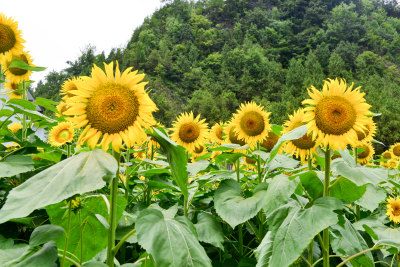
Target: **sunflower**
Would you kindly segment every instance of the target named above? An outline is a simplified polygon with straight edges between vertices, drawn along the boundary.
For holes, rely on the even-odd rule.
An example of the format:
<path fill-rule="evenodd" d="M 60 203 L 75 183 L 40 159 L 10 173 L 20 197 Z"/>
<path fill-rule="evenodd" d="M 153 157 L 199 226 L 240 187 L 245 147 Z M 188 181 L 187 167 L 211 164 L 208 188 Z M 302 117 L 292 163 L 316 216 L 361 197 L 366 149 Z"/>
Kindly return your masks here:
<path fill-rule="evenodd" d="M 398 159 L 396 160 L 400 160 L 400 143 L 396 143 L 390 147 L 390 151 L 392 154 L 393 158 Z"/>
<path fill-rule="evenodd" d="M 213 142 L 218 145 L 220 145 L 224 142 L 223 133 L 223 124 L 221 121 L 220 123 L 216 123 L 212 126 L 211 130 L 210 135 L 211 142 Z"/>
<path fill-rule="evenodd" d="M 59 113 L 55 115 L 58 117 L 65 116 L 65 111 L 67 111 L 69 107 L 68 104 L 62 101 L 56 106 L 56 108 L 58 112 Z"/>
<path fill-rule="evenodd" d="M 238 138 L 244 140 L 250 147 L 254 147 L 258 142 L 262 142 L 263 139 L 268 135 L 268 131 L 270 131 L 269 117 L 270 113 L 265 112 L 263 107 L 258 105 L 254 102 L 250 102 L 246 104 L 241 104 L 240 109 L 234 116 L 232 120 L 232 124 L 235 125 L 234 131 L 238 134 Z"/>
<path fill-rule="evenodd" d="M 8 125 L 8 129 L 14 134 L 19 130 L 23 128 L 22 124 L 19 122 L 14 122 Z"/>
<path fill-rule="evenodd" d="M 9 52 L 13 53 L 16 52 L 21 52 L 24 48 L 22 44 L 22 43 L 26 42 L 22 39 L 21 35 L 21 31 L 18 28 L 18 23 L 13 20 L 14 19 L 8 18 L 2 13 L 0 13 L 0 56 L 2 53 Z"/>
<path fill-rule="evenodd" d="M 397 169 L 399 165 L 399 161 L 392 159 L 390 160 L 386 163 L 386 167 L 388 168 Z"/>
<path fill-rule="evenodd" d="M 192 162 L 196 161 L 198 157 L 199 157 L 206 154 L 207 152 L 207 148 L 203 145 L 198 147 L 197 147 L 191 152 L 192 156 L 191 158 Z"/>
<path fill-rule="evenodd" d="M 400 222 L 400 200 L 398 196 L 397 195 L 396 199 L 390 197 L 387 199 L 388 203 L 387 206 L 387 210 L 386 215 L 388 215 L 391 221 L 395 222 L 396 224 Z"/>
<path fill-rule="evenodd" d="M 303 104 L 309 105 L 305 109 L 304 123 L 306 121 L 308 130 L 312 132 L 312 137 L 323 144 L 326 148 L 328 146 L 334 150 L 345 149 L 348 143 L 354 147 L 358 140 L 356 131 L 365 132 L 365 127 L 368 123 L 368 118 L 370 105 L 365 102 L 364 93 L 360 93 L 359 88 L 352 90 L 353 85 L 347 88 L 345 80 L 329 79 L 324 82 L 322 91 L 319 91 L 312 86 L 308 93 L 312 99 L 303 100 Z"/>
<path fill-rule="evenodd" d="M 61 146 L 67 143 L 72 141 L 74 136 L 74 127 L 72 123 L 68 122 L 62 122 L 57 125 L 57 126 L 53 127 L 49 133 L 48 142 L 53 146 Z"/>
<path fill-rule="evenodd" d="M 105 72 L 95 65 L 92 69 L 91 77 L 86 78 L 83 82 L 77 84 L 78 89 L 69 91 L 74 97 L 68 98 L 66 102 L 70 107 L 64 114 L 75 116 L 68 119 L 80 127 L 86 126 L 78 139 L 78 143 L 82 144 L 86 142 L 93 150 L 102 136 L 101 144 L 103 150 L 108 150 L 110 143 L 115 151 L 119 152 L 123 142 L 130 147 L 136 142 L 147 137 L 143 128 L 148 128 L 155 123 L 152 113 L 158 109 L 149 97 L 144 88 L 147 82 L 141 82 L 146 74 L 137 74 L 137 71 L 131 72 L 132 68 L 128 68 L 121 75 L 117 61 L 114 75 L 114 65 L 112 61 L 109 65 L 105 64 Z"/>
<path fill-rule="evenodd" d="M 9 82 L 17 84 L 24 81 L 29 81 L 30 77 L 32 73 L 30 70 L 21 69 L 15 67 L 9 68 L 8 67 L 12 62 L 14 59 L 18 59 L 26 63 L 31 66 L 35 66 L 32 63 L 32 59 L 28 53 L 29 52 L 24 52 L 22 51 L 17 53 L 13 53 L 7 52 L 3 58 L 1 62 L 1 65 L 5 66 L 8 68 L 5 74 L 6 78 Z"/>
<path fill-rule="evenodd" d="M 180 145 L 184 147 L 188 151 L 192 153 L 195 149 L 197 147 L 203 146 L 207 141 L 208 139 L 208 127 L 206 123 L 205 124 L 205 119 L 201 120 L 199 114 L 195 119 L 192 112 L 186 113 L 181 114 L 173 124 L 172 135 L 172 139 Z"/>
<path fill-rule="evenodd" d="M 393 155 L 391 151 L 387 150 L 388 151 L 384 151 L 381 156 L 381 160 L 382 159 L 385 161 L 380 161 L 380 165 L 386 167 L 387 167 L 387 163 L 388 161 L 389 160 L 393 158 Z"/>
<path fill-rule="evenodd" d="M 373 156 L 375 152 L 373 146 L 370 144 L 372 143 L 365 143 L 358 147 L 363 149 L 363 151 L 357 155 L 357 161 L 361 164 L 365 164 L 369 162 L 369 161 L 373 159 Z"/>
<path fill-rule="evenodd" d="M 233 122 L 229 123 L 227 127 L 225 127 L 224 131 L 226 138 L 227 143 L 236 144 L 243 146 L 246 144 L 245 140 L 238 137 L 238 135 L 235 130 L 235 125 L 234 125 L 231 123 Z"/>
<path fill-rule="evenodd" d="M 316 153 L 316 149 L 319 144 L 317 140 L 313 140 L 312 136 L 308 133 L 302 137 L 295 140 L 291 140 L 286 143 L 283 150 L 288 153 L 297 157 L 300 157 L 301 161 L 305 161 L 308 157 L 310 153 Z M 300 109 L 295 111 L 293 115 L 289 115 L 289 120 L 285 122 L 283 132 L 283 134 L 290 132 L 294 129 L 306 124 L 304 121 L 305 114 L 304 109 Z"/>
<path fill-rule="evenodd" d="M 356 130 L 358 141 L 356 145 L 357 146 L 361 147 L 364 143 L 367 143 L 372 142 L 374 136 L 376 132 L 376 125 L 373 121 L 372 117 L 367 117 L 367 124 L 364 125 L 365 129 L 366 130 L 362 131 Z"/>
<path fill-rule="evenodd" d="M 73 77 L 69 79 L 62 84 L 62 89 L 60 90 L 60 94 L 63 95 L 64 95 L 63 100 L 74 97 L 75 95 L 71 93 L 71 91 L 76 90 L 78 90 L 78 88 L 77 84 L 81 82 L 83 82 L 86 77 Z M 77 101 L 82 100 L 78 98 Z"/>
<path fill-rule="evenodd" d="M 274 133 L 275 132 L 270 131 L 266 137 L 261 143 L 261 146 L 265 148 L 268 151 L 266 152 L 270 152 L 275 145 L 278 141 L 280 137 L 279 135 Z"/>

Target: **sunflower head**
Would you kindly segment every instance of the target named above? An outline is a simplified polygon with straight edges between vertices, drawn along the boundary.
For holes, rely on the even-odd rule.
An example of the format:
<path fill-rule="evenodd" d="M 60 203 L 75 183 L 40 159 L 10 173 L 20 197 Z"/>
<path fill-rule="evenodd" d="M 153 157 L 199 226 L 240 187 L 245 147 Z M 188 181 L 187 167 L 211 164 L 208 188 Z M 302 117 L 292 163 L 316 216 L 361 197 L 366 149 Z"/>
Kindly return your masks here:
<path fill-rule="evenodd" d="M 363 149 L 363 151 L 357 155 L 357 161 L 361 164 L 365 164 L 369 162 L 369 161 L 373 159 L 373 156 L 375 152 L 373 146 L 370 144 L 372 143 L 365 143 L 360 146 L 359 147 Z"/>
<path fill-rule="evenodd" d="M 210 136 L 211 141 L 218 145 L 222 144 L 224 142 L 223 133 L 223 123 L 221 122 L 219 123 L 215 123 L 212 127 L 211 129 Z"/>
<path fill-rule="evenodd" d="M 14 134 L 15 133 L 24 127 L 22 125 L 20 122 L 14 122 L 8 125 L 8 129 Z"/>
<path fill-rule="evenodd" d="M 49 133 L 48 142 L 53 146 L 61 146 L 72 141 L 74 136 L 74 127 L 72 123 L 68 122 L 62 122 L 57 125 L 57 126 L 53 127 Z"/>
<path fill-rule="evenodd" d="M 268 131 L 270 131 L 271 127 L 269 123 L 269 117 L 270 113 L 265 112 L 263 107 L 258 105 L 253 102 L 249 102 L 249 103 L 241 105 L 239 111 L 233 116 L 232 122 L 235 126 L 234 130 L 238 135 L 238 139 L 244 139 L 247 144 L 251 147 L 254 147 L 257 143 L 262 141 L 268 135 Z"/>
<path fill-rule="evenodd" d="M 399 161 L 394 159 L 389 160 L 386 164 L 387 168 L 396 169 L 397 169 L 399 165 Z"/>
<path fill-rule="evenodd" d="M 309 154 L 315 153 L 315 151 L 319 144 L 318 144 L 317 140 L 313 140 L 312 136 L 308 133 L 302 137 L 294 140 L 288 141 L 284 148 L 284 151 L 289 153 L 298 157 L 303 161 L 304 161 L 308 158 Z M 289 115 L 289 121 L 286 121 L 284 125 L 283 133 L 287 133 L 305 124 L 303 121 L 305 114 L 303 109 L 298 109 L 300 110 L 295 111 L 293 115 Z"/>
<path fill-rule="evenodd" d="M 24 81 L 29 81 L 32 72 L 29 70 L 22 69 L 14 67 L 10 68 L 7 68 L 9 69 L 5 72 L 6 80 L 7 80 L 12 83 L 17 84 Z M 8 67 L 12 62 L 14 59 L 18 59 L 26 63 L 31 66 L 35 66 L 32 63 L 32 59 L 29 54 L 30 53 L 22 51 L 17 53 L 13 53 L 7 52 L 3 58 L 1 62 L 1 64 Z"/>
<path fill-rule="evenodd" d="M 180 145 L 186 148 L 186 150 L 192 153 L 197 147 L 201 147 L 207 142 L 209 133 L 208 132 L 208 127 L 206 123 L 205 124 L 205 119 L 201 120 L 199 114 L 195 119 L 192 111 L 189 113 L 183 113 L 177 117 L 177 120 L 173 123 L 173 127 L 172 131 L 173 131 L 171 138 Z"/>
<path fill-rule="evenodd" d="M 396 199 L 389 197 L 387 200 L 388 204 L 387 205 L 387 210 L 386 215 L 388 215 L 390 220 L 397 224 L 398 223 L 400 222 L 400 200 L 398 196 L 397 195 Z"/>
<path fill-rule="evenodd" d="M 82 82 L 76 83 L 77 89 L 68 91 L 74 96 L 67 99 L 66 102 L 70 107 L 63 113 L 74 118 L 66 118 L 80 127 L 86 126 L 82 132 L 78 140 L 79 144 L 87 143 L 89 147 L 93 148 L 98 144 L 101 137 L 100 144 L 103 150 L 108 150 L 110 143 L 115 151 L 119 152 L 123 142 L 130 147 L 136 143 L 147 138 L 144 128 L 148 128 L 155 123 L 152 113 L 157 110 L 156 104 L 150 99 L 145 89 L 146 82 L 141 82 L 145 75 L 143 74 L 137 74 L 137 71 L 132 72 L 130 67 L 121 74 L 117 61 L 114 73 L 114 62 L 105 65 L 105 72 L 94 64 L 90 77 L 84 78 Z"/>
<path fill-rule="evenodd" d="M 69 98 L 76 96 L 70 92 L 74 90 L 78 90 L 78 86 L 77 85 L 78 83 L 83 81 L 84 78 L 82 77 L 73 77 L 69 79 L 62 84 L 62 89 L 60 90 L 60 94 L 65 96 L 62 98 L 65 100 Z"/>
<path fill-rule="evenodd" d="M 370 105 L 368 105 L 363 97 L 365 93 L 360 93 L 359 88 L 353 89 L 353 85 L 348 87 L 344 80 L 339 81 L 338 79 L 330 80 L 324 82 L 322 91 L 319 91 L 313 87 L 307 91 L 311 98 L 303 101 L 303 104 L 306 104 L 304 122 L 307 122 L 307 127 L 312 133 L 313 139 L 318 139 L 325 147 L 328 146 L 334 150 L 345 149 L 348 143 L 353 146 L 358 142 L 357 131 L 365 132 L 365 126 L 368 122 L 368 118 Z"/>
<path fill-rule="evenodd" d="M 400 143 L 395 143 L 395 144 L 391 146 L 390 151 L 391 152 L 393 157 L 398 160 L 400 160 Z"/>
<path fill-rule="evenodd" d="M 365 127 L 363 131 L 357 130 L 356 130 L 358 141 L 356 145 L 361 147 L 364 143 L 367 143 L 372 141 L 375 135 L 376 131 L 376 125 L 373 121 L 372 117 L 367 117 L 367 123 L 363 126 Z"/>
<path fill-rule="evenodd" d="M 0 13 L 0 54 L 7 52 L 21 52 L 23 48 L 23 47 L 22 43 L 26 42 L 22 39 L 21 35 L 21 31 L 18 30 L 18 23 L 13 20 L 14 19 L 8 18 L 2 13 Z"/>
<path fill-rule="evenodd" d="M 243 146 L 246 144 L 245 140 L 238 137 L 238 135 L 235 130 L 234 130 L 236 126 L 231 122 L 227 127 L 225 127 L 224 131 L 226 138 L 227 143 L 236 144 Z"/>
<path fill-rule="evenodd" d="M 265 148 L 268 151 L 266 152 L 270 152 L 275 145 L 278 141 L 280 137 L 279 135 L 274 133 L 275 132 L 270 131 L 266 137 L 261 143 L 261 146 Z"/>

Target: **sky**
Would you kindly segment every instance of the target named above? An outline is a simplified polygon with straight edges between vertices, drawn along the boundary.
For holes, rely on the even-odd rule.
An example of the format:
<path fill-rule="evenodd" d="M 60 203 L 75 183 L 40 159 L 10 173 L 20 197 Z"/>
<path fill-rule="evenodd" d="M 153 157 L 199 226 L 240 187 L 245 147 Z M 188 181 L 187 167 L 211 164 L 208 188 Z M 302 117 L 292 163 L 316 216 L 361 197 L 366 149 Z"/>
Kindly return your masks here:
<path fill-rule="evenodd" d="M 0 0 L 1 12 L 18 22 L 18 27 L 22 32 L 22 38 L 27 42 L 23 44 L 26 50 L 30 52 L 34 65 L 47 67 L 46 71 L 33 73 L 30 79 L 35 81 L 32 87 L 36 87 L 37 82 L 53 70 L 59 71 L 69 66 L 65 61 L 73 61 L 77 59 L 88 45 L 95 45 L 97 54 L 104 50 L 106 57 L 112 48 L 125 47 L 135 29 L 141 25 L 146 17 L 150 17 L 162 5 L 160 0 L 34 0 Z"/>

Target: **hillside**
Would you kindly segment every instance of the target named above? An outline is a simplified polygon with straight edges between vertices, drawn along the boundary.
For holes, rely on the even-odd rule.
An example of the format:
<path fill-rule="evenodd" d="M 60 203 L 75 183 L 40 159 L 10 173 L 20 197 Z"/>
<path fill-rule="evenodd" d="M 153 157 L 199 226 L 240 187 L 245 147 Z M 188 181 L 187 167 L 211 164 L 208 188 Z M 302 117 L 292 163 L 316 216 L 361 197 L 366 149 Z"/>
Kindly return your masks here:
<path fill-rule="evenodd" d="M 307 90 L 311 85 L 320 88 L 324 79 L 340 77 L 361 88 L 375 113 L 382 113 L 375 120 L 378 126 L 377 139 L 388 145 L 400 140 L 400 32 L 400 10 L 393 1 L 349 0 L 345 1 L 333 0 L 274 0 L 268 1 L 246 0 L 208 0 L 192 2 L 177 0 L 165 2 L 164 7 L 145 20 L 141 26 L 134 31 L 126 47 L 113 49 L 109 55 L 98 54 L 93 46 L 89 46 L 78 59 L 69 63 L 70 67 L 60 72 L 50 73 L 45 80 L 38 83 L 35 91 L 37 96 L 59 100 L 58 91 L 63 81 L 72 76 L 89 75 L 92 64 L 118 60 L 122 69 L 132 66 L 147 74 L 146 79 L 150 82 L 151 96 L 160 110 L 156 114 L 156 118 L 169 127 L 179 112 L 193 110 L 195 114 L 201 113 L 211 123 L 228 120 L 240 103 L 251 100 L 264 105 L 271 114 L 272 123 L 282 124 L 287 118 L 287 114 L 301 106 L 301 101 L 307 96 Z"/>

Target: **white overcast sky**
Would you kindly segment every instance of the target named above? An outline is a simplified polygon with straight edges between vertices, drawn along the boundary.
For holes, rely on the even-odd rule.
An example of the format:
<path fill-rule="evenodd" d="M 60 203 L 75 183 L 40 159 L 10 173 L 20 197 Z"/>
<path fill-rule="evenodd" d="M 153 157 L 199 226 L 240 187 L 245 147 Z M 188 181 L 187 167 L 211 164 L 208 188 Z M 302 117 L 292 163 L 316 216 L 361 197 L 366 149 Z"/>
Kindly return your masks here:
<path fill-rule="evenodd" d="M 18 27 L 22 32 L 22 37 L 27 42 L 23 45 L 33 58 L 33 64 L 49 68 L 46 71 L 35 73 L 30 78 L 36 82 L 33 86 L 48 73 L 52 70 L 59 71 L 67 67 L 66 61 L 73 61 L 81 55 L 81 51 L 89 44 L 94 45 L 99 53 L 104 50 L 106 55 L 115 47 L 125 47 L 135 29 L 142 24 L 145 18 L 150 16 L 162 5 L 160 0 L 34 0 L 0 0 L 0 12 L 18 22 Z"/>

